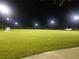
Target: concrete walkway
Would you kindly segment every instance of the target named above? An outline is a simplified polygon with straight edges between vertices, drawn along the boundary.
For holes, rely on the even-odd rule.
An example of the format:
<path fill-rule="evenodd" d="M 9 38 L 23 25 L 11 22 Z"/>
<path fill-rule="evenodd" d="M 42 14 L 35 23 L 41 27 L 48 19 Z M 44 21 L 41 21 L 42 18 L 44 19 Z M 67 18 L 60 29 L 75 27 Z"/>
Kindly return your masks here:
<path fill-rule="evenodd" d="M 72 48 L 59 50 L 48 52 L 47 52 L 40 54 L 28 57 L 22 58 L 20 59 L 79 59 L 79 47 L 75 47 L 77 48 Z"/>

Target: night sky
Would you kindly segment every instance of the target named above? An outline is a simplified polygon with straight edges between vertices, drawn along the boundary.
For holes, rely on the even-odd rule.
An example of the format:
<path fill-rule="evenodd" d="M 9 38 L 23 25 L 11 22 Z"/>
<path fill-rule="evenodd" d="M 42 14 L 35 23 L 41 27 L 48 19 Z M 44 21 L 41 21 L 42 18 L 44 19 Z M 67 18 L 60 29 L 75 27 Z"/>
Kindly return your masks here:
<path fill-rule="evenodd" d="M 54 2 L 55 1 L 49 0 L 1 0 L 1 2 L 5 2 L 6 4 L 10 5 L 11 8 L 12 6 L 13 12 L 14 15 L 11 16 L 15 19 L 19 19 L 20 21 L 20 25 L 25 28 L 32 28 L 33 27 L 33 23 L 37 22 L 38 23 L 40 24 L 40 28 L 50 28 L 49 23 L 48 25 L 48 20 L 51 18 L 55 19 L 55 20 L 57 23 L 55 27 L 56 28 L 61 29 L 66 27 L 67 26 L 68 28 L 69 24 L 68 27 L 66 22 L 67 22 L 68 19 L 69 21 L 68 16 L 69 14 L 73 13 L 77 12 L 75 13 L 79 12 L 79 1 L 77 0 L 73 0 L 70 2 L 66 1 L 63 5 L 59 7 L 58 3 L 59 3 L 58 1 L 55 5 Z M 51 29 L 53 27 L 52 25 Z"/>

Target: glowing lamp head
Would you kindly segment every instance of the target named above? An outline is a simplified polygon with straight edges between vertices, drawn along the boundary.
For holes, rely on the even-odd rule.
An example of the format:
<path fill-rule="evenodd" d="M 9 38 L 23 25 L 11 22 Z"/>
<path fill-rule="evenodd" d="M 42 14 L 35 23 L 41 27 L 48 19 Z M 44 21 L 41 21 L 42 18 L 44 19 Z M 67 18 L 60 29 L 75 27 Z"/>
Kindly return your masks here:
<path fill-rule="evenodd" d="M 0 5 L 0 12 L 6 14 L 8 14 L 10 12 L 9 8 L 5 5 Z"/>
<path fill-rule="evenodd" d="M 38 26 L 37 22 L 35 25 L 36 26 Z"/>
<path fill-rule="evenodd" d="M 9 21 L 11 19 L 7 18 L 6 20 Z"/>
<path fill-rule="evenodd" d="M 74 16 L 74 20 L 79 20 L 79 16 Z"/>
<path fill-rule="evenodd" d="M 54 21 L 51 21 L 51 24 L 54 24 Z"/>
<path fill-rule="evenodd" d="M 18 25 L 17 21 L 16 23 L 15 21 L 15 25 Z"/>

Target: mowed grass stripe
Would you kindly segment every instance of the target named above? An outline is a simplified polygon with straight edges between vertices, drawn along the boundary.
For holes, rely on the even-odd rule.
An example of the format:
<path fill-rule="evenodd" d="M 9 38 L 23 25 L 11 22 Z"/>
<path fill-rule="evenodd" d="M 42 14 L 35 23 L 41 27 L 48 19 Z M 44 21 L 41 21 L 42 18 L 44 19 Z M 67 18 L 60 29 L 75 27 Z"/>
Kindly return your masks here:
<path fill-rule="evenodd" d="M 66 48 L 75 47 L 79 46 L 79 31 L 71 31 L 57 30 L 26 30 L 23 29 L 19 30 L 13 30 L 10 32 L 8 32 L 0 31 L 0 59 L 18 59 L 23 57 L 32 55 L 37 54 L 44 52 L 51 51 L 53 50 Z"/>

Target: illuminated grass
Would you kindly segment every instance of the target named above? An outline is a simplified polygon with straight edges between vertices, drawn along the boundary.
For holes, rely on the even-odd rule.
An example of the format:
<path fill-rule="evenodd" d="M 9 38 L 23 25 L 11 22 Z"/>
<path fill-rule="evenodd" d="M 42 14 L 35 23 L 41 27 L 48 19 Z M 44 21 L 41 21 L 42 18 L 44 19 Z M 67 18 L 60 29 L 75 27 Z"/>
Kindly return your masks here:
<path fill-rule="evenodd" d="M 58 49 L 68 48 L 73 47 L 79 46 L 79 31 L 69 31 L 55 30 L 12 30 L 11 32 L 7 32 L 7 33 L 3 31 L 0 31 L 0 59 L 19 59 L 23 57 L 32 55 L 37 54 L 44 52 L 53 50 Z"/>

